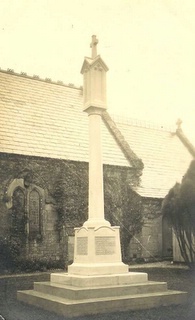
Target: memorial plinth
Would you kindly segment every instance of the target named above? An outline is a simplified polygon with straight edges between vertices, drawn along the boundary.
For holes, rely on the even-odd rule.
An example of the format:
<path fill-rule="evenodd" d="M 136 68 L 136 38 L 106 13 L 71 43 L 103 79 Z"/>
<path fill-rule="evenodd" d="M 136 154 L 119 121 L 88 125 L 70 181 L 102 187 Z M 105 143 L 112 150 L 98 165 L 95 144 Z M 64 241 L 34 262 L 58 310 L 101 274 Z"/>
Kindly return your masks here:
<path fill-rule="evenodd" d="M 91 227 L 85 227 L 79 228 L 75 230 L 75 242 L 74 259 L 74 263 L 68 267 L 68 274 L 87 275 L 101 275 L 122 274 L 128 272 L 128 266 L 121 262 L 121 253 L 120 242 L 119 227 L 100 226 L 95 228 Z"/>

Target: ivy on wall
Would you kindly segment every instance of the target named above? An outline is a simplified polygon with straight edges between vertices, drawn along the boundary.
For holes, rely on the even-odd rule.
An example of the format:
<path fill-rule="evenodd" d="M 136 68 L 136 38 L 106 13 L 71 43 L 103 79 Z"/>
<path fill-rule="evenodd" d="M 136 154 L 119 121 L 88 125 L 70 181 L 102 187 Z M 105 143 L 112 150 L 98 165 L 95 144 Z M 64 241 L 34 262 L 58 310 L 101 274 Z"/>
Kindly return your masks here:
<path fill-rule="evenodd" d="M 55 200 L 57 213 L 58 213 L 58 230 L 61 231 L 64 225 L 67 228 L 73 229 L 75 227 L 81 226 L 87 218 L 88 204 L 88 168 L 87 164 L 67 163 L 62 161 L 58 170 L 54 183 L 52 195 Z"/>
<path fill-rule="evenodd" d="M 129 244 L 134 235 L 140 232 L 142 228 L 143 224 L 143 206 L 142 202 L 141 197 L 136 194 L 130 185 L 135 178 L 134 176 L 128 176 L 128 171 L 119 172 L 118 177 L 114 177 L 107 175 L 105 177 L 105 212 L 108 219 L 113 225 L 119 225 L 120 229 L 121 243 L 123 260 L 129 260 Z M 135 179 L 134 184 L 138 183 Z"/>
<path fill-rule="evenodd" d="M 55 227 L 53 231 L 48 231 L 51 239 L 53 233 L 59 233 L 59 243 L 63 243 L 60 250 L 64 250 L 64 246 L 67 246 L 67 235 L 73 235 L 74 227 L 79 227 L 87 220 L 88 210 L 88 163 L 68 161 L 63 160 L 13 155 L 6 155 L 0 154 L 0 184 L 1 182 L 0 193 L 1 198 L 0 205 L 1 215 L 5 223 L 3 227 L 0 227 L 2 232 L 5 233 L 10 229 L 10 222 L 5 204 L 6 198 L 6 191 L 10 183 L 14 179 L 21 178 L 25 179 L 26 183 L 32 183 L 45 190 L 46 196 L 45 200 L 48 210 L 54 210 L 56 217 Z M 139 176 L 135 169 L 109 166 L 104 165 L 104 185 L 105 213 L 106 219 L 110 221 L 112 225 L 119 225 L 121 228 L 121 237 L 123 256 L 125 259 L 128 254 L 127 250 L 131 239 L 133 235 L 141 230 L 142 224 L 142 206 L 140 197 L 132 190 L 132 185 L 137 186 Z M 51 246 L 53 249 L 53 245 L 48 246 L 46 242 L 43 255 L 43 250 L 37 251 L 40 259 L 47 254 L 49 260 L 51 257 Z M 47 230 L 47 221 L 43 229 Z M 45 234 L 43 234 L 43 241 L 42 245 L 44 245 L 44 238 Z"/>

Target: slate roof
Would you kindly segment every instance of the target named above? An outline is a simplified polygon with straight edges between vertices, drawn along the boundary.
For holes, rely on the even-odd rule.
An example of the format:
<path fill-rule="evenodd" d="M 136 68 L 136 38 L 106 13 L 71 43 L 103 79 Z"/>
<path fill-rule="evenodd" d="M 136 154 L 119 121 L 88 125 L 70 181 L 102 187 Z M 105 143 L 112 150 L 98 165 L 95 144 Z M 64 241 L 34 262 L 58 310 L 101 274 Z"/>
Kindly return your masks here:
<path fill-rule="evenodd" d="M 117 122 L 117 126 L 126 139 L 137 156 L 141 158 L 144 164 L 144 169 L 141 178 L 141 184 L 136 190 L 142 197 L 150 197 L 163 198 L 168 192 L 171 187 L 177 182 L 181 182 L 182 177 L 186 172 L 193 157 L 193 156 L 184 145 L 175 132 L 159 127 L 141 126 L 143 125 L 134 123 L 133 125 L 131 121 L 120 121 L 120 118 Z"/>
<path fill-rule="evenodd" d="M 82 89 L 64 85 L 61 83 L 54 83 L 49 80 L 43 81 L 34 76 L 34 78 L 23 75 L 14 74 L 12 71 L 7 72 L 0 70 L 0 152 L 55 158 L 88 162 L 88 115 L 82 111 L 83 105 Z M 140 187 L 135 190 L 143 197 L 148 197 L 163 198 L 176 181 L 180 182 L 183 175 L 184 175 L 193 157 L 176 133 L 156 128 L 151 128 L 141 124 L 133 123 L 130 121 L 121 121 L 116 118 L 114 122 L 109 114 L 105 114 L 104 120 L 102 122 L 102 138 L 103 160 L 103 164 L 115 165 L 123 167 L 136 167 L 136 163 L 138 164 L 137 169 L 142 169 L 142 161 L 144 166 Z"/>
<path fill-rule="evenodd" d="M 65 159 L 77 161 L 88 161 L 88 115 L 82 111 L 83 105 L 82 90 L 75 87 L 58 85 L 56 84 L 13 74 L 0 72 L 0 151 L 2 152 Z M 129 162 L 104 124 L 102 122 L 102 132 L 103 162 L 110 165 L 129 166 Z"/>

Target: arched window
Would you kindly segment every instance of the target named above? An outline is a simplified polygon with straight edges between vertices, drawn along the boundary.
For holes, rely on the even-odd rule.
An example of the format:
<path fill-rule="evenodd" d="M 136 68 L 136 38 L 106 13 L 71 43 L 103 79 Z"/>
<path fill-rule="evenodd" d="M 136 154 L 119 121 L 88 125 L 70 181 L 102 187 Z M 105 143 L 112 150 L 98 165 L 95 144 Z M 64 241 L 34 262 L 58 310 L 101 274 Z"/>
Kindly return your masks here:
<path fill-rule="evenodd" d="M 38 189 L 34 189 L 30 192 L 29 197 L 29 237 L 30 239 L 34 239 L 41 235 L 41 198 L 39 192 L 36 190 Z"/>
<path fill-rule="evenodd" d="M 24 184 L 24 179 L 14 179 L 7 190 L 6 199 L 8 199 L 6 203 L 8 209 L 11 209 L 11 224 L 12 228 L 11 233 L 14 237 L 18 237 L 23 241 L 28 240 L 41 240 L 42 238 L 44 202 L 45 202 L 45 195 L 44 190 L 36 185 L 30 183 L 26 187 Z"/>
<path fill-rule="evenodd" d="M 24 190 L 20 187 L 16 187 L 13 193 L 12 200 L 12 234 L 14 235 L 18 235 L 23 236 L 25 233 L 25 194 Z"/>

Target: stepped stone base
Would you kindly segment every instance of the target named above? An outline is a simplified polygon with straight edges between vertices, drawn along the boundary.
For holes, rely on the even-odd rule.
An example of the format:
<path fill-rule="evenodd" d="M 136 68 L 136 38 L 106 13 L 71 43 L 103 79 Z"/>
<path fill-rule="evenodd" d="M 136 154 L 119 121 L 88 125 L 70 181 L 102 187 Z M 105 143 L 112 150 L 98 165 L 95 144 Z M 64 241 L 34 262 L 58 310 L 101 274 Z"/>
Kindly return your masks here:
<path fill-rule="evenodd" d="M 40 307 L 46 310 L 51 311 L 64 316 L 80 316 L 90 314 L 95 314 L 111 312 L 141 309 L 145 309 L 162 306 L 185 303 L 187 299 L 187 293 L 178 291 L 173 291 L 167 290 L 167 284 L 164 282 L 157 282 L 149 281 L 146 273 L 130 272 L 126 274 L 91 276 L 72 275 L 64 273 L 55 273 L 51 274 L 51 282 L 40 282 L 34 283 L 34 290 L 18 291 L 17 296 L 20 301 Z"/>

